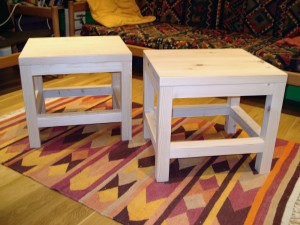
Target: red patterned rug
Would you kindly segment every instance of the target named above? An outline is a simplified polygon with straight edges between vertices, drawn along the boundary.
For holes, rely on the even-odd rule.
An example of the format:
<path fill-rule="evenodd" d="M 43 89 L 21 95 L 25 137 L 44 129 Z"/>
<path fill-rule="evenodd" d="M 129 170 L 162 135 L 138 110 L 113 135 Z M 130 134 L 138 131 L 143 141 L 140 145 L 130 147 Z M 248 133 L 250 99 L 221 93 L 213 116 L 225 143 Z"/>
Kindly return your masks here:
<path fill-rule="evenodd" d="M 154 152 L 150 141 L 144 141 L 142 131 L 142 105 L 133 103 L 133 140 L 122 142 L 120 138 L 120 123 L 115 123 L 47 128 L 41 129 L 42 147 L 38 149 L 29 149 L 24 111 L 0 120 L 0 160 L 2 164 L 31 178 L 77 201 L 114 220 L 124 224 L 235 224 L 281 224 L 284 212 L 300 173 L 299 163 L 300 159 L 299 144 L 283 140 L 277 140 L 271 173 L 263 175 L 257 174 L 254 168 L 255 154 L 238 155 L 172 160 L 170 167 L 170 181 L 166 183 L 156 183 L 154 179 Z M 247 136 L 242 130 L 238 130 L 234 135 L 227 136 L 222 125 L 196 118 L 173 118 L 172 136 L 173 140 L 192 139 L 242 138 Z M 65 111 L 82 110 L 95 110 L 111 108 L 111 96 L 94 97 L 62 98 L 47 103 L 47 111 L 52 113 Z"/>

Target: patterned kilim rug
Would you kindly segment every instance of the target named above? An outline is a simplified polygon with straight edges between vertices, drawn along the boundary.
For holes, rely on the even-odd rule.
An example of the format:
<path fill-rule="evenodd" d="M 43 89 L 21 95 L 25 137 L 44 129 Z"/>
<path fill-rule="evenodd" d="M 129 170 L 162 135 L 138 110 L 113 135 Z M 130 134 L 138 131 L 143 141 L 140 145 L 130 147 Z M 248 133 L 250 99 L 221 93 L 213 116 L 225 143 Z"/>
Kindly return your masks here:
<path fill-rule="evenodd" d="M 38 149 L 29 149 L 24 111 L 0 120 L 0 160 L 2 164 L 31 178 L 81 203 L 110 218 L 123 224 L 234 224 L 280 224 L 288 204 L 296 204 L 294 199 L 289 199 L 290 195 L 296 196 L 294 188 L 300 173 L 300 145 L 289 141 L 277 140 L 274 155 L 272 170 L 269 174 L 261 175 L 257 174 L 253 168 L 256 154 L 252 154 L 172 160 L 170 182 L 166 183 L 156 183 L 154 179 L 154 152 L 150 141 L 144 141 L 142 131 L 142 106 L 138 104 L 133 104 L 133 140 L 122 142 L 120 138 L 120 123 L 115 123 L 47 128 L 41 129 L 42 147 Z M 221 125 L 195 118 L 175 118 L 173 122 L 172 140 L 193 139 L 238 138 L 247 137 L 243 130 L 238 130 L 236 134 L 230 136 L 226 135 Z M 112 108 L 110 95 L 100 97 L 85 97 L 56 99 L 47 104 L 47 112 L 57 112 L 79 110 L 95 110 Z M 292 212 L 287 212 L 287 217 Z"/>

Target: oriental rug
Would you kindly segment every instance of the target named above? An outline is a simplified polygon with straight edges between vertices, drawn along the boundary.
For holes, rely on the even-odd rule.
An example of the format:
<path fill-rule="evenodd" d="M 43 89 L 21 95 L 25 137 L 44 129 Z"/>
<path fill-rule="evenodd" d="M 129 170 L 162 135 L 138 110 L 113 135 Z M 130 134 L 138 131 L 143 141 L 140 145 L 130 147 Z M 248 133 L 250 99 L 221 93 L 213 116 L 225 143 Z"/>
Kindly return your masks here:
<path fill-rule="evenodd" d="M 132 141 L 120 141 L 120 123 L 113 123 L 45 128 L 41 129 L 42 148 L 30 149 L 29 145 L 24 111 L 14 114 L 0 120 L 0 160 L 3 165 L 35 180 L 52 189 L 93 209 L 99 213 L 123 224 L 218 224 L 222 225 L 233 224 L 281 224 L 283 218 L 288 216 L 284 209 L 295 202 L 289 196 L 296 199 L 299 192 L 295 188 L 300 172 L 299 162 L 300 158 L 299 144 L 288 141 L 277 139 L 271 171 L 269 174 L 257 174 L 254 168 L 255 154 L 237 155 L 183 159 L 175 159 L 170 161 L 170 181 L 166 183 L 156 183 L 154 177 L 154 151 L 150 141 L 143 139 L 142 112 L 142 106 L 133 102 L 133 137 Z M 172 137 L 173 141 L 187 139 L 200 140 L 226 138 L 242 138 L 248 135 L 240 129 L 234 134 L 229 135 L 225 133 L 223 125 L 197 118 L 177 118 L 172 121 Z M 110 95 L 100 97 L 80 97 L 55 99 L 47 103 L 47 111 L 52 113 L 85 110 L 99 110 L 110 109 L 112 104 Z"/>

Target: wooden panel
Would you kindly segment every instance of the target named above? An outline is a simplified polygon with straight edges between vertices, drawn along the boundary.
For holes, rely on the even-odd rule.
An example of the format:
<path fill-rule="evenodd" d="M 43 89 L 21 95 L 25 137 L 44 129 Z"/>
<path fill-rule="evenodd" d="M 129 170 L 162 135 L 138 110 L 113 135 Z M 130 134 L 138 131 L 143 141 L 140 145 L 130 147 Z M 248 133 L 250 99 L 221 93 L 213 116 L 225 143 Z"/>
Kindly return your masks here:
<path fill-rule="evenodd" d="M 232 154 L 253 153 L 262 152 L 264 145 L 264 139 L 256 137 L 258 138 L 245 138 L 237 139 L 215 140 L 188 141 L 176 142 L 172 142 L 171 147 L 170 158 L 178 158 L 199 157 L 204 156 L 227 155 Z"/>
<path fill-rule="evenodd" d="M 288 72 L 288 78 L 287 83 L 291 85 L 298 86 L 300 87 L 300 73 L 293 72 L 289 72 L 288 70 L 287 74 Z"/>
<path fill-rule="evenodd" d="M 38 121 L 38 127 L 50 127 L 61 126 L 70 125 L 91 124 L 99 123 L 114 122 L 120 122 L 121 120 L 121 114 L 120 110 L 108 110 L 102 111 L 97 111 L 76 112 L 66 113 L 55 113 L 38 115 L 37 117 Z M 85 122 L 80 122 L 83 121 Z"/>
<path fill-rule="evenodd" d="M 14 66 L 17 65 L 18 65 L 18 58 L 20 54 L 21 53 L 16 53 L 9 55 L 5 56 L 1 56 L 0 59 L 1 59 L 0 62 L 0 69 L 1 69 Z"/>
<path fill-rule="evenodd" d="M 60 36 L 59 21 L 58 8 L 57 6 L 47 7 L 40 7 L 24 5 L 17 5 L 17 7 L 15 7 L 14 14 L 20 14 L 30 16 L 45 18 L 48 18 L 52 20 L 53 32 L 55 37 L 59 37 Z M 15 6 L 10 4 L 9 7 L 11 12 L 14 7 Z"/>
<path fill-rule="evenodd" d="M 237 106 L 236 107 L 232 107 L 232 109 L 230 113 L 230 116 L 246 131 L 250 136 L 255 137 L 259 136 L 261 131 L 261 127 L 244 111 L 241 107 Z"/>
<path fill-rule="evenodd" d="M 132 55 L 130 51 L 119 36 L 90 36 L 88 37 L 74 37 L 52 38 L 36 38 L 28 40 L 19 58 L 20 65 L 35 65 L 70 64 L 75 68 L 78 63 L 95 63 L 102 62 L 100 63 L 119 62 L 131 62 L 132 58 Z"/>
<path fill-rule="evenodd" d="M 156 122 L 156 117 L 153 111 L 151 112 L 145 112 L 144 115 L 144 126 L 146 126 L 148 131 L 149 131 L 150 139 L 151 137 L 152 144 L 154 147 L 155 150 L 157 148 L 156 139 L 157 135 Z"/>
<path fill-rule="evenodd" d="M 19 6 L 15 7 L 14 14 L 25 14 L 29 16 L 41 17 L 46 18 L 51 18 L 52 14 L 51 9 L 51 7 L 40 7 L 25 5 L 17 5 Z M 10 9 L 11 12 L 14 6 L 14 5 L 9 5 Z M 57 6 L 52 6 L 55 7 L 57 8 Z"/>
<path fill-rule="evenodd" d="M 209 116 L 224 115 L 228 115 L 229 113 L 229 108 L 228 104 L 204 104 L 202 105 L 189 105 L 177 106 L 173 106 L 173 117 L 183 117 L 202 116 Z"/>
<path fill-rule="evenodd" d="M 148 50 L 143 52 L 155 69 L 156 73 L 159 74 L 160 86 L 204 85 L 205 84 L 240 84 L 247 83 L 251 84 L 262 83 L 268 83 L 286 82 L 288 76 L 284 72 L 249 53 L 242 49 L 182 49 L 178 50 Z"/>
<path fill-rule="evenodd" d="M 61 88 L 63 87 L 57 88 L 50 88 L 44 89 L 43 93 L 45 98 L 56 97 L 62 97 L 81 96 L 91 96 L 108 95 L 112 94 L 112 90 L 111 85 L 102 85 L 100 86 L 94 86 L 84 87 L 86 86 L 78 87 L 69 87 Z"/>
<path fill-rule="evenodd" d="M 68 1 L 68 5 L 69 27 L 69 34 L 70 36 L 74 36 L 75 34 L 75 12 L 85 11 L 89 9 L 88 3 L 86 2 L 78 2 Z"/>

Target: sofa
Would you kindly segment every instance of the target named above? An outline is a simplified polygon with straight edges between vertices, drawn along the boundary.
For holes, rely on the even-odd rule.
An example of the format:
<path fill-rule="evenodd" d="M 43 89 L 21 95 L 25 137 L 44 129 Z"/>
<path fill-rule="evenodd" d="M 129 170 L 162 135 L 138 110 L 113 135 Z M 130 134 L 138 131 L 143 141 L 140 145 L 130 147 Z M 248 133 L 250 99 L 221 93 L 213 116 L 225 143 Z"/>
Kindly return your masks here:
<path fill-rule="evenodd" d="M 135 0 L 143 16 L 153 15 L 157 18 L 154 22 L 132 25 L 127 25 L 112 27 L 108 28 L 91 20 L 82 25 L 81 35 L 85 36 L 96 35 L 119 35 L 127 45 L 132 52 L 134 56 L 142 57 L 144 49 L 156 49 L 217 48 L 242 48 L 288 73 L 288 84 L 296 88 L 296 93 L 293 88 L 294 95 L 300 94 L 300 0 L 193 0 Z M 74 13 L 80 11 L 89 11 L 89 6 L 87 2 L 70 2 L 68 6 L 69 11 L 70 35 L 74 35 Z"/>

